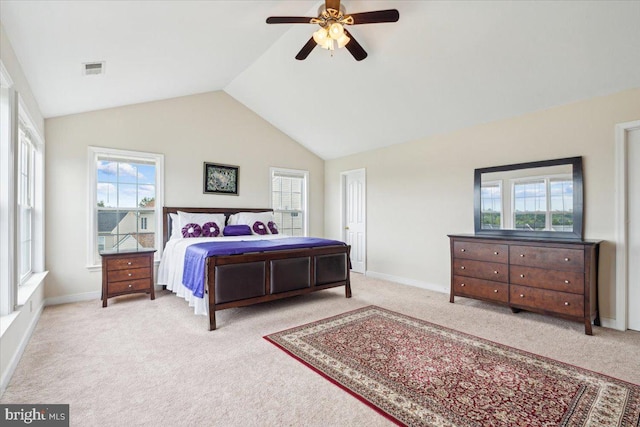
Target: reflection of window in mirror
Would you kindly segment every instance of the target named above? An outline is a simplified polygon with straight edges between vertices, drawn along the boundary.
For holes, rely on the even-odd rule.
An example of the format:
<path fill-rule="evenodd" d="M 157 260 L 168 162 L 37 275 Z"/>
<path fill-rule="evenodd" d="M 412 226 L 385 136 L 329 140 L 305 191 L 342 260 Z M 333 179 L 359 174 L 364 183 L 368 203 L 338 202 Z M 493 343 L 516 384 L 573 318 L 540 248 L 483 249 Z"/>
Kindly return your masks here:
<path fill-rule="evenodd" d="M 573 228 L 573 184 L 571 175 L 559 175 L 537 178 L 512 180 L 513 212 L 512 218 L 515 229 L 532 231 L 539 230 L 567 231 L 571 232 Z"/>
<path fill-rule="evenodd" d="M 493 181 L 489 182 L 483 182 L 481 186 L 481 229 L 501 229 L 503 225 L 502 222 L 502 185 L 501 181 Z"/>

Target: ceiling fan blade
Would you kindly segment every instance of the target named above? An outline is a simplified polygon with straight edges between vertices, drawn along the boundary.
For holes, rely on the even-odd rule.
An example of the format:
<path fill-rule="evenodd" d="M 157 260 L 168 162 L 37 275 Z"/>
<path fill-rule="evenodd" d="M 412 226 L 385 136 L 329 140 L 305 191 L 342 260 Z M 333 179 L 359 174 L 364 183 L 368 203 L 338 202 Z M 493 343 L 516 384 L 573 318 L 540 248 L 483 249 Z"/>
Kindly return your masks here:
<path fill-rule="evenodd" d="M 362 47 L 355 39 L 352 34 L 345 29 L 344 32 L 351 40 L 344 46 L 352 55 L 358 62 L 366 58 L 368 55 L 367 53 Z"/>
<path fill-rule="evenodd" d="M 307 58 L 307 57 L 315 47 L 317 44 L 314 40 L 312 36 L 309 40 L 303 47 L 296 56 L 295 58 L 298 60 L 303 60 Z"/>
<path fill-rule="evenodd" d="M 392 22 L 397 22 L 399 19 L 399 11 L 395 9 L 390 9 L 388 10 L 373 11 L 369 12 L 357 13 L 349 15 L 353 18 L 354 22 L 352 25 L 365 24 L 377 23 Z"/>
<path fill-rule="evenodd" d="M 340 0 L 325 0 L 325 9 L 329 9 L 340 10 Z"/>
<path fill-rule="evenodd" d="M 283 24 L 300 23 L 304 23 L 308 24 L 311 23 L 311 20 L 316 18 L 308 17 L 304 17 L 282 16 L 277 16 L 273 17 L 269 17 L 265 20 L 267 24 Z"/>

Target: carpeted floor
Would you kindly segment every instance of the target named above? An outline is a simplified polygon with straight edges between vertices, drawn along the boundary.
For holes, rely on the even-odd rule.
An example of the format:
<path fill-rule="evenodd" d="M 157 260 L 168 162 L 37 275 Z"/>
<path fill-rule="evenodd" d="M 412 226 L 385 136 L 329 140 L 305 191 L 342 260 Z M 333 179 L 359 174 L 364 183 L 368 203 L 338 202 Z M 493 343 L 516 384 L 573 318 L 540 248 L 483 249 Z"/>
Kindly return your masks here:
<path fill-rule="evenodd" d="M 515 315 L 507 308 L 461 298 L 451 305 L 447 295 L 369 278 L 354 274 L 352 280 L 353 298 L 346 299 L 342 288 L 255 306 L 222 311 L 217 314 L 218 330 L 209 333 L 206 317 L 194 315 L 183 300 L 168 292 L 158 292 L 155 302 L 143 295 L 112 299 L 104 310 L 98 300 L 50 307 L 46 308 L 12 380 L 0 401 L 4 403 L 69 403 L 72 426 L 166 425 L 185 426 L 384 426 L 392 423 L 343 390 L 327 381 L 262 338 L 269 334 L 369 305 L 374 305 L 634 383 L 640 385 L 640 333 L 594 327 L 594 336 L 585 336 L 583 324 L 522 312 Z"/>

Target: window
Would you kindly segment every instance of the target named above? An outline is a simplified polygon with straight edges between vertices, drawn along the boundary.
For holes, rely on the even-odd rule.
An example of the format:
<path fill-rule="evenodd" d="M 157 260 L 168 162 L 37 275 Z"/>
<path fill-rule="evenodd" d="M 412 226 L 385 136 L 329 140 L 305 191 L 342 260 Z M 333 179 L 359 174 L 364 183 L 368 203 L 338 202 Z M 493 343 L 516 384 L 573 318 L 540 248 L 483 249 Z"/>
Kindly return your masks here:
<path fill-rule="evenodd" d="M 163 155 L 157 154 L 90 147 L 90 187 L 91 199 L 90 220 L 92 229 L 88 262 L 90 266 L 97 265 L 101 262 L 99 255 L 101 251 L 118 251 L 151 248 L 161 249 L 161 220 L 163 169 Z"/>
<path fill-rule="evenodd" d="M 271 168 L 271 192 L 272 206 L 279 231 L 283 234 L 291 236 L 306 236 L 308 233 L 308 220 L 307 216 L 308 196 L 308 171 L 275 168 Z"/>
<path fill-rule="evenodd" d="M 35 169 L 36 151 L 30 133 L 25 127 L 21 125 L 19 131 L 18 173 L 18 194 L 17 198 L 18 208 L 18 259 L 20 283 L 23 283 L 31 274 L 33 270 L 32 263 L 34 250 L 33 239 L 33 233 L 35 177 Z"/>
<path fill-rule="evenodd" d="M 571 177 L 552 177 L 517 181 L 513 182 L 514 218 L 515 229 L 573 231 L 573 183 Z"/>
<path fill-rule="evenodd" d="M 481 229 L 500 229 L 502 226 L 502 190 L 501 182 L 483 182 L 481 188 Z"/>

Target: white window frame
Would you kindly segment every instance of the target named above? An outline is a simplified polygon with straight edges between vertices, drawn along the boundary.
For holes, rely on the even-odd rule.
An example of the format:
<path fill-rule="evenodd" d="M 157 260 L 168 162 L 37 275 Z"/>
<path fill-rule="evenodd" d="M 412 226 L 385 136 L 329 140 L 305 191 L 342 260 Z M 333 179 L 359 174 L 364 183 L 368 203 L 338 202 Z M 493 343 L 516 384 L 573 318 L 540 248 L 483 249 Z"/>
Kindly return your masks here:
<path fill-rule="evenodd" d="M 162 244 L 163 228 L 162 213 L 164 190 L 164 154 L 90 146 L 88 148 L 88 175 L 87 179 L 88 185 L 88 217 L 87 222 L 89 232 L 87 242 L 87 268 L 93 271 L 101 269 L 101 260 L 95 249 L 98 243 L 97 228 L 97 163 L 99 157 L 108 157 L 125 160 L 150 162 L 153 161 L 156 166 L 156 172 L 155 181 L 156 189 L 154 215 L 156 216 L 155 247 L 157 250 L 155 257 L 157 263 L 161 258 L 163 249 Z"/>
<path fill-rule="evenodd" d="M 17 172 L 18 182 L 18 193 L 17 197 L 18 211 L 17 221 L 18 239 L 18 249 L 17 254 L 20 278 L 19 282 L 21 285 L 30 277 L 33 272 L 33 264 L 35 252 L 34 232 L 35 218 L 35 195 L 36 163 L 37 149 L 33 142 L 34 139 L 26 125 L 21 121 L 19 126 L 18 153 L 18 168 Z M 28 245 L 28 263 L 27 270 L 23 272 L 22 267 L 24 260 L 23 244 Z M 23 216 L 22 208 L 29 210 L 29 224 L 23 224 L 24 217 Z M 25 228 L 29 228 L 28 235 L 27 241 L 22 233 Z"/>
<path fill-rule="evenodd" d="M 276 212 L 292 212 L 298 210 L 276 210 L 273 204 L 273 177 L 278 174 L 298 177 L 303 179 L 303 186 L 302 190 L 303 198 L 302 204 L 303 226 L 303 236 L 309 236 L 309 172 L 305 170 L 292 169 L 276 167 L 270 167 L 270 182 L 269 186 L 270 190 L 269 195 L 271 208 Z"/>
<path fill-rule="evenodd" d="M 545 186 L 546 209 L 545 218 L 545 225 L 544 229 L 539 231 L 547 231 L 552 229 L 552 216 L 553 212 L 551 210 L 551 181 L 560 180 L 572 181 L 573 177 L 569 174 L 558 174 L 560 175 L 539 176 L 514 179 L 511 180 L 511 196 L 512 200 L 511 205 L 511 215 L 510 219 L 515 229 L 516 221 L 515 217 L 516 213 L 515 206 L 516 201 L 515 192 L 515 185 L 526 183 L 537 181 L 543 181 Z"/>
<path fill-rule="evenodd" d="M 503 186 L 502 180 L 492 181 L 482 182 L 481 187 L 491 187 L 498 186 L 500 193 L 500 201 L 501 199 L 500 208 L 500 228 L 504 228 L 505 217 L 504 212 L 505 214 L 504 197 Z M 482 225 L 482 215 L 484 211 L 482 209 L 482 199 L 481 201 L 481 208 L 480 212 L 481 218 L 481 227 Z"/>
<path fill-rule="evenodd" d="M 46 275 L 44 241 L 45 232 L 44 215 L 44 155 L 45 147 L 44 140 L 19 93 L 13 88 L 13 82 L 2 61 L 0 61 L 0 90 L 2 91 L 0 111 L 3 125 L 0 132 L 0 286 L 0 316 L 8 316 L 25 303 L 32 293 L 40 286 Z M 32 178 L 30 183 L 32 187 L 31 240 L 31 272 L 20 278 L 20 263 L 18 190 L 20 127 L 24 133 L 28 133 L 33 147 Z"/>

